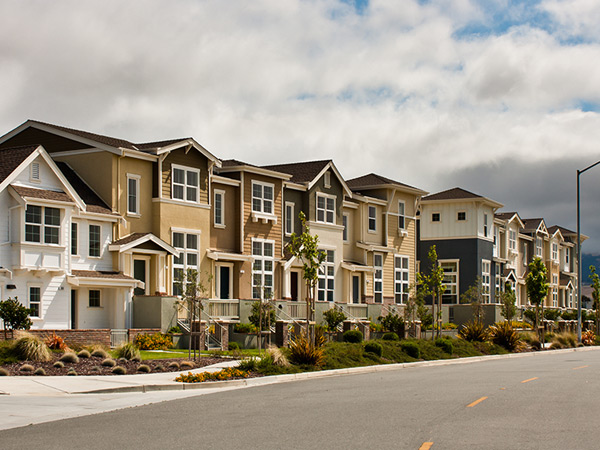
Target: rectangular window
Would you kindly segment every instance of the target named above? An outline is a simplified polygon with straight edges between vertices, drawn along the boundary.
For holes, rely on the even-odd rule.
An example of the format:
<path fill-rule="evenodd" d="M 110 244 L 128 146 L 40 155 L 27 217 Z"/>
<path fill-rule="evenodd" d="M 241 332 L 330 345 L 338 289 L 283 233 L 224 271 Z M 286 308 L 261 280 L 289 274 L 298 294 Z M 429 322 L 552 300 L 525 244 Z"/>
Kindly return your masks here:
<path fill-rule="evenodd" d="M 482 282 L 482 294 L 484 299 L 484 303 L 490 303 L 490 294 L 491 272 L 491 262 L 486 260 L 482 260 L 482 276 L 481 274 Z"/>
<path fill-rule="evenodd" d="M 128 188 L 127 196 L 127 214 L 140 215 L 139 197 L 139 193 L 140 177 L 136 175 L 127 175 L 127 190 Z"/>
<path fill-rule="evenodd" d="M 395 304 L 406 304 L 409 296 L 409 258 L 404 256 L 396 255 L 394 259 L 395 263 Z"/>
<path fill-rule="evenodd" d="M 567 266 L 570 264 L 570 248 L 566 247 L 565 250 L 565 262 Z"/>
<path fill-rule="evenodd" d="M 457 214 L 457 220 L 460 221 L 466 221 L 466 212 L 463 211 L 459 211 Z"/>
<path fill-rule="evenodd" d="M 348 242 L 348 215 L 346 214 L 344 214 L 342 218 L 343 222 L 343 240 L 344 242 Z"/>
<path fill-rule="evenodd" d="M 186 275 L 188 270 L 194 270 L 198 271 L 199 257 L 199 235 L 195 233 L 179 232 L 172 232 L 172 246 L 179 252 L 179 256 L 173 258 L 173 295 L 179 296 L 183 294 L 185 285 L 188 281 Z"/>
<path fill-rule="evenodd" d="M 484 214 L 484 237 L 488 237 L 488 215 L 486 214 Z"/>
<path fill-rule="evenodd" d="M 273 295 L 274 254 L 274 242 L 258 239 L 252 240 L 252 253 L 254 260 L 252 271 L 252 286 L 254 299 L 271 299 Z"/>
<path fill-rule="evenodd" d="M 516 235 L 517 235 L 516 231 L 512 230 L 509 230 L 509 249 L 515 251 L 516 251 Z"/>
<path fill-rule="evenodd" d="M 401 201 L 400 201 L 398 205 L 398 228 L 401 229 L 405 229 L 405 224 L 406 226 L 405 219 L 405 203 Z"/>
<path fill-rule="evenodd" d="M 326 255 L 325 261 L 319 269 L 318 277 L 317 298 L 320 301 L 327 301 L 334 302 L 334 288 L 335 284 L 334 282 L 335 264 L 334 266 L 335 258 L 335 253 L 332 249 L 331 250 L 323 251 Z"/>
<path fill-rule="evenodd" d="M 25 241 L 32 242 L 42 243 L 42 226 L 43 228 L 43 242 L 47 244 L 59 244 L 60 228 L 60 209 L 48 207 L 44 207 L 32 205 L 28 205 L 25 212 Z"/>
<path fill-rule="evenodd" d="M 327 196 L 321 194 L 317 194 L 317 220 L 318 222 L 334 224 L 335 222 L 335 198 Z"/>
<path fill-rule="evenodd" d="M 294 214 L 295 204 L 291 202 L 285 202 L 285 233 L 287 237 L 294 233 L 294 218 L 295 220 Z"/>
<path fill-rule="evenodd" d="M 377 210 L 375 206 L 369 206 L 368 209 L 368 230 L 373 232 L 376 231 L 377 227 L 377 220 L 376 213 L 377 215 Z"/>
<path fill-rule="evenodd" d="M 552 248 L 551 246 L 552 252 L 551 256 L 553 261 L 558 261 L 558 244 L 556 243 L 552 243 Z"/>
<path fill-rule="evenodd" d="M 496 293 L 505 291 L 504 290 L 504 288 L 502 284 L 501 271 L 501 265 L 497 263 L 496 263 L 494 267 L 495 267 L 495 291 Z"/>
<path fill-rule="evenodd" d="M 526 266 L 528 265 L 528 247 L 527 242 L 524 242 L 523 245 L 523 265 Z"/>
<path fill-rule="evenodd" d="M 100 290 L 89 290 L 89 307 L 92 308 L 98 308 L 101 306 L 100 299 Z"/>
<path fill-rule="evenodd" d="M 274 188 L 273 184 L 257 182 L 258 181 L 252 181 L 252 211 L 262 213 L 269 214 L 273 214 Z"/>
<path fill-rule="evenodd" d="M 535 244 L 536 248 L 535 246 L 536 257 L 538 257 L 542 258 L 543 252 L 543 242 L 541 238 L 536 238 Z"/>
<path fill-rule="evenodd" d="M 458 304 L 458 261 L 440 261 L 440 265 L 444 271 L 443 286 L 445 287 L 445 291 L 442 295 L 442 302 L 445 304 Z"/>
<path fill-rule="evenodd" d="M 383 303 L 383 254 L 374 254 L 373 258 L 374 274 L 374 287 L 373 285 L 374 299 L 375 303 Z"/>
<path fill-rule="evenodd" d="M 29 286 L 29 300 L 30 316 L 38 318 L 41 317 L 41 287 L 37 286 Z"/>
<path fill-rule="evenodd" d="M 224 218 L 224 210 L 225 192 L 220 190 L 215 190 L 214 195 L 214 225 L 218 227 L 225 227 Z"/>
<path fill-rule="evenodd" d="M 171 188 L 172 192 L 172 198 L 174 199 L 197 203 L 199 199 L 199 194 L 198 196 L 200 172 L 198 169 L 172 165 L 172 184 Z"/>
<path fill-rule="evenodd" d="M 40 242 L 41 240 L 42 209 L 42 207 L 33 205 L 28 205 L 26 209 L 25 216 L 25 240 L 29 242 Z"/>
<path fill-rule="evenodd" d="M 78 253 L 78 224 L 74 222 L 72 222 L 71 227 L 71 255 L 77 255 Z"/>
<path fill-rule="evenodd" d="M 89 257 L 100 257 L 101 253 L 101 227 L 97 225 L 89 225 Z"/>
<path fill-rule="evenodd" d="M 440 213 L 432 213 L 432 214 L 431 218 L 432 222 L 440 222 L 441 220 L 441 218 Z"/>

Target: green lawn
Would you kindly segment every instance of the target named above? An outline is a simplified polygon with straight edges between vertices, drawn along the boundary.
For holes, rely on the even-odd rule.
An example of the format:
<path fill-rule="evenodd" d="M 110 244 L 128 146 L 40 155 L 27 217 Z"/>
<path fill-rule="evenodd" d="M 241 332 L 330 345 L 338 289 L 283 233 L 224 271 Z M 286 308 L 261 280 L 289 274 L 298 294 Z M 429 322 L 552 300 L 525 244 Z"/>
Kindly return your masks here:
<path fill-rule="evenodd" d="M 155 359 L 182 358 L 188 358 L 188 350 L 176 349 L 171 349 L 173 350 L 157 351 L 140 350 L 142 360 Z M 245 350 L 220 352 L 212 351 L 201 351 L 199 355 L 203 357 L 214 356 L 225 356 L 242 357 L 259 356 L 258 349 L 247 349 Z M 193 350 L 192 355 L 193 357 Z"/>

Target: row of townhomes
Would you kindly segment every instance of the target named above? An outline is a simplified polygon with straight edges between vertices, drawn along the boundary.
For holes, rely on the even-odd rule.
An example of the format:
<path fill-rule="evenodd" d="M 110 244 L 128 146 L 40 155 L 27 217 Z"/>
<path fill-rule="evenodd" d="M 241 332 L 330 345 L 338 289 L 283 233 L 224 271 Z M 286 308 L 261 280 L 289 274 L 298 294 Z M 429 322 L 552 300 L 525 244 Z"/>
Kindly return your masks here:
<path fill-rule="evenodd" d="M 460 294 L 480 276 L 490 305 L 496 303 L 495 292 L 509 282 L 515 289 L 519 306 L 528 305 L 524 281 L 529 260 L 540 255 L 549 269 L 551 290 L 546 306 L 573 308 L 576 284 L 575 233 L 558 226 L 547 227 L 543 219 L 523 219 L 515 212 L 498 212 L 502 204 L 459 188 L 430 195 L 423 190 L 373 173 L 346 181 L 331 160 L 259 166 L 245 162 L 218 158 L 192 138 L 146 143 L 137 143 L 30 120 L 0 138 L 0 297 L 15 297 L 32 310 L 33 329 L 103 329 L 166 328 L 178 322 L 174 303 L 181 292 L 180 278 L 189 268 L 197 270 L 207 292 L 203 319 L 220 327 L 246 319 L 255 299 L 273 299 L 280 320 L 304 320 L 306 288 L 302 278 L 302 264 L 285 249 L 293 233 L 303 232 L 298 213 L 304 213 L 312 234 L 318 235 L 320 248 L 326 255 L 315 294 L 319 311 L 338 306 L 353 320 L 367 320 L 397 310 L 406 302 L 417 271 L 430 246 L 435 244 L 445 275 L 444 305 L 458 305 Z"/>

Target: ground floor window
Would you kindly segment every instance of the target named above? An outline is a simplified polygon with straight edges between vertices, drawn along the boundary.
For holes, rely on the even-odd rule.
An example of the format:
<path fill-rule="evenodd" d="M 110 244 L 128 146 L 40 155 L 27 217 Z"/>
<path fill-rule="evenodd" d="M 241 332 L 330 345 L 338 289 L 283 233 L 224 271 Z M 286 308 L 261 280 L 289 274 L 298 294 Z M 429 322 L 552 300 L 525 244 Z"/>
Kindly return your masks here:
<path fill-rule="evenodd" d="M 440 265 L 444 272 L 443 285 L 446 289 L 442 295 L 442 302 L 445 304 L 458 304 L 458 282 L 459 280 L 458 261 L 440 261 Z"/>
<path fill-rule="evenodd" d="M 481 277 L 482 283 L 482 291 L 483 299 L 484 303 L 490 303 L 490 289 L 491 269 L 491 265 L 490 261 L 482 260 L 482 273 Z"/>
<path fill-rule="evenodd" d="M 274 241 L 255 239 L 252 242 L 252 253 L 254 260 L 252 271 L 252 286 L 254 299 L 271 299 L 273 295 L 274 254 Z"/>
<path fill-rule="evenodd" d="M 89 307 L 92 308 L 97 308 L 101 306 L 100 299 L 100 290 L 89 290 Z"/>
<path fill-rule="evenodd" d="M 409 258 L 404 256 L 396 255 L 394 259 L 395 263 L 394 272 L 395 270 L 395 303 L 400 304 L 407 304 L 409 293 Z"/>
<path fill-rule="evenodd" d="M 335 259 L 335 252 L 332 250 L 323 251 L 326 255 L 325 261 L 319 270 L 318 278 L 317 299 L 320 301 L 334 301 L 334 294 L 335 280 L 334 282 L 335 267 L 334 263 Z"/>
<path fill-rule="evenodd" d="M 374 274 L 374 284 L 373 288 L 374 294 L 374 299 L 375 303 L 382 303 L 383 299 L 383 255 L 379 254 L 374 254 L 373 258 Z"/>
<path fill-rule="evenodd" d="M 29 286 L 29 300 L 30 316 L 38 318 L 41 317 L 41 286 Z"/>

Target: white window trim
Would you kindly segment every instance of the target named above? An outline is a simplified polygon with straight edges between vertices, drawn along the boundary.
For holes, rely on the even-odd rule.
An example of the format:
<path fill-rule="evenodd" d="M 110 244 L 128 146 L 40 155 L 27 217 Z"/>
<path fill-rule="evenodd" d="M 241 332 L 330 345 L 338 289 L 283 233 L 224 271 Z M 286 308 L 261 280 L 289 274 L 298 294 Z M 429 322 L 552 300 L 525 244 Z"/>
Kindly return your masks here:
<path fill-rule="evenodd" d="M 193 269 L 198 271 L 200 275 L 200 265 L 201 235 L 200 230 L 179 229 L 171 228 L 171 242 L 173 247 L 180 252 L 180 256 L 183 262 L 179 263 L 175 263 L 175 257 L 173 257 L 172 270 L 172 283 L 173 295 L 175 295 L 175 284 L 179 281 L 175 275 L 176 269 L 182 269 L 184 277 L 188 269 Z M 187 241 L 188 235 L 195 235 L 197 240 L 197 248 L 195 249 L 187 246 Z M 175 247 L 174 234 L 183 234 L 183 247 Z M 196 254 L 196 265 L 188 265 L 188 254 Z M 180 288 L 184 291 L 184 285 Z M 147 264 L 147 271 L 149 268 L 149 264 Z"/>
<path fill-rule="evenodd" d="M 461 222 L 466 222 L 467 220 L 467 212 L 465 211 L 457 211 L 456 221 Z M 459 216 L 461 213 L 464 214 L 464 219 L 460 219 Z"/>
<path fill-rule="evenodd" d="M 324 302 L 331 302 L 335 301 L 335 258 L 336 254 L 335 250 L 331 249 L 327 249 L 321 248 L 320 250 L 326 254 L 325 259 L 323 263 L 318 272 L 317 295 L 316 300 Z M 333 262 L 327 260 L 328 252 L 331 252 L 333 255 Z M 321 288 L 319 285 L 321 280 L 324 280 L 324 288 Z M 330 279 L 334 285 L 332 289 L 329 288 L 329 283 Z M 329 269 L 333 267 L 333 275 L 329 275 Z M 320 292 L 323 292 L 323 299 L 319 299 Z M 328 299 L 329 292 L 331 292 L 332 296 L 331 300 Z"/>
<path fill-rule="evenodd" d="M 406 255 L 396 254 L 394 256 L 394 300 L 395 304 L 406 304 L 404 297 L 408 298 L 409 294 L 410 286 L 410 257 Z M 407 268 L 399 267 L 396 264 L 396 258 L 400 258 L 402 262 L 405 258 L 407 261 Z M 398 273 L 403 274 L 405 273 L 408 274 L 408 279 L 404 280 L 402 274 L 400 280 L 398 280 Z M 396 298 L 397 294 L 401 296 L 400 302 L 398 302 Z M 400 292 L 398 292 L 398 286 L 400 286 Z M 403 289 L 406 285 L 406 291 Z"/>
<path fill-rule="evenodd" d="M 127 173 L 127 208 L 126 206 L 128 216 L 137 217 L 141 217 L 140 206 L 140 197 L 141 177 L 140 175 Z M 130 188 L 129 184 L 130 180 L 135 181 L 136 186 L 135 211 L 132 211 L 129 209 L 130 205 L 129 201 L 130 195 Z"/>
<path fill-rule="evenodd" d="M 536 257 L 544 258 L 543 257 L 543 239 L 538 237 L 536 237 L 535 240 L 535 253 Z M 540 244 L 538 247 L 538 243 Z"/>
<path fill-rule="evenodd" d="M 373 275 L 373 302 L 379 304 L 383 304 L 384 300 L 383 296 L 384 294 L 384 273 L 383 275 L 384 267 L 384 257 L 382 253 L 373 253 L 373 266 L 374 270 Z M 381 266 L 377 266 L 375 261 L 377 255 L 381 258 Z M 376 285 L 379 280 L 381 283 L 381 289 L 376 291 Z M 381 276 L 379 279 L 377 276 L 377 271 L 379 268 L 381 271 Z M 381 300 L 377 302 L 377 294 L 381 294 Z"/>
<path fill-rule="evenodd" d="M 32 319 L 42 319 L 43 315 L 43 311 L 42 307 L 43 303 L 43 296 L 42 287 L 43 287 L 41 283 L 27 283 L 27 307 L 31 309 L 31 288 L 39 288 L 40 292 L 39 309 L 39 315 L 35 316 L 32 315 L 28 316 Z"/>
<path fill-rule="evenodd" d="M 295 202 L 285 202 L 285 217 L 284 228 L 285 236 L 291 236 L 294 232 L 295 209 Z M 288 221 L 289 220 L 290 228 L 288 231 Z M 290 208 L 292 212 L 288 213 L 288 208 Z"/>
<path fill-rule="evenodd" d="M 509 251 L 515 254 L 517 253 L 517 233 L 515 230 L 509 229 L 508 232 L 509 247 Z M 511 237 L 514 236 L 514 239 Z"/>
<path fill-rule="evenodd" d="M 179 165 L 175 164 L 171 164 L 171 200 L 178 202 L 193 204 L 198 204 L 200 201 L 200 177 L 201 173 L 200 169 L 187 166 Z M 196 172 L 198 179 L 198 186 L 189 186 L 187 181 L 187 172 Z M 183 184 L 175 183 L 174 178 L 174 171 L 175 169 L 184 171 L 185 180 Z M 177 198 L 174 197 L 174 184 L 183 186 L 183 199 Z M 191 200 L 187 200 L 187 191 L 188 187 L 196 189 L 196 201 Z"/>
<path fill-rule="evenodd" d="M 377 207 L 374 205 L 368 205 L 367 210 L 367 232 L 372 234 L 377 233 L 377 221 L 378 223 L 377 216 Z M 371 209 L 372 207 L 375 212 L 374 218 L 375 226 L 372 230 L 371 226 Z"/>
<path fill-rule="evenodd" d="M 406 212 L 406 203 L 403 201 L 399 201 L 398 204 L 398 229 L 401 230 L 406 230 L 406 219 L 407 221 Z M 400 208 L 400 205 L 402 205 L 402 208 Z M 402 221 L 402 225 L 401 227 L 401 223 Z M 402 209 L 402 214 L 401 212 Z"/>
<path fill-rule="evenodd" d="M 315 199 L 316 200 L 315 204 L 316 210 L 315 220 L 319 223 L 332 224 L 336 225 L 336 200 L 337 200 L 336 196 L 324 193 L 318 192 Z M 319 197 L 323 197 L 325 202 L 325 208 L 323 209 L 324 215 L 323 213 L 324 220 L 319 220 L 318 216 L 320 209 L 318 205 Z M 330 210 L 327 207 L 327 199 L 333 199 L 332 221 L 327 221 L 327 214 Z"/>
<path fill-rule="evenodd" d="M 213 224 L 215 228 L 219 228 L 223 229 L 226 228 L 225 219 L 225 195 L 226 191 L 217 189 L 215 189 L 214 192 L 213 206 L 214 208 L 213 214 L 214 218 L 214 222 Z M 217 222 L 216 207 L 216 200 L 217 196 L 221 196 L 221 222 Z"/>
<path fill-rule="evenodd" d="M 482 294 L 484 298 L 484 303 L 490 303 L 491 299 L 490 290 L 491 292 L 491 267 L 492 269 L 491 261 L 483 259 L 481 261 L 482 265 L 481 270 L 482 290 Z"/>
<path fill-rule="evenodd" d="M 559 246 L 557 242 L 552 242 L 551 245 L 551 259 L 556 262 L 560 261 L 559 260 Z"/>
<path fill-rule="evenodd" d="M 251 282 L 252 292 L 252 298 L 257 299 L 265 299 L 265 276 L 267 275 L 271 275 L 271 285 L 267 287 L 271 289 L 270 299 L 274 297 L 275 276 L 275 240 L 270 240 L 258 238 L 252 238 L 251 243 L 252 247 L 251 248 L 252 255 L 255 261 L 259 260 L 262 261 L 260 271 L 254 269 L 254 263 L 253 263 L 251 272 L 252 278 Z M 264 252 L 265 244 L 272 244 L 273 253 L 272 256 L 265 257 Z M 254 245 L 255 241 L 261 243 L 261 255 L 254 255 Z M 255 274 L 259 274 L 261 279 L 261 284 L 254 285 Z M 270 261 L 272 262 L 270 271 L 265 270 L 265 261 Z M 256 288 L 260 289 L 260 294 L 257 298 L 254 294 L 254 289 Z"/>
<path fill-rule="evenodd" d="M 69 253 L 72 256 L 80 256 L 80 250 L 79 227 L 79 222 L 71 222 L 70 238 Z M 75 253 L 72 252 L 73 248 L 73 226 L 75 226 L 76 230 L 75 234 L 76 244 L 76 249 Z"/>
<path fill-rule="evenodd" d="M 349 215 L 347 214 L 343 214 L 342 225 L 343 223 L 344 229 L 342 233 L 343 238 L 343 242 L 349 242 Z M 344 233 L 345 235 L 345 240 L 344 237 Z"/>
<path fill-rule="evenodd" d="M 455 298 L 455 302 L 451 304 L 459 304 L 459 299 L 460 291 L 459 293 L 460 281 L 460 259 L 442 259 L 437 261 L 440 266 L 444 263 L 451 263 L 456 265 L 456 272 L 450 272 L 451 274 L 455 274 L 456 278 L 455 282 L 451 283 L 443 283 L 444 286 L 449 285 L 456 285 L 456 294 L 447 294 L 445 291 L 442 295 L 442 297 L 451 295 Z"/>
<path fill-rule="evenodd" d="M 254 180 L 252 180 L 251 185 L 251 200 L 250 209 L 252 213 L 252 217 L 254 222 L 260 220 L 264 223 L 271 221 L 276 224 L 277 222 L 277 217 L 275 214 L 275 199 L 276 195 L 275 190 L 275 185 L 271 183 Z M 273 194 L 273 198 L 270 200 L 271 204 L 271 213 L 265 212 L 264 203 L 265 202 L 264 195 L 264 187 L 266 186 L 271 187 Z M 263 193 L 262 197 L 254 197 L 254 186 L 258 185 L 262 186 L 261 192 Z M 254 200 L 259 198 L 261 206 L 259 210 L 254 210 Z"/>
<path fill-rule="evenodd" d="M 87 307 L 90 309 L 97 309 L 102 308 L 102 290 L 100 289 L 89 289 L 88 292 L 88 303 Z M 99 302 L 98 306 L 92 306 L 90 303 L 90 293 L 93 291 L 97 291 L 99 294 Z"/>
<path fill-rule="evenodd" d="M 23 239 L 25 243 L 31 243 L 44 245 L 57 247 L 61 246 L 62 239 L 62 228 L 63 210 L 54 206 L 46 206 L 38 204 L 28 204 L 23 210 Z M 31 222 L 27 222 L 27 206 L 39 207 L 41 211 L 40 218 L 40 223 Z M 59 212 L 59 225 L 46 224 L 45 220 L 46 218 L 46 210 L 47 208 L 58 210 Z M 26 233 L 27 225 L 36 226 L 39 228 L 39 241 L 30 241 L 26 240 Z M 46 228 L 58 229 L 58 243 L 49 243 L 45 242 L 45 234 Z"/>
<path fill-rule="evenodd" d="M 328 189 L 331 188 L 331 174 L 329 171 L 324 173 L 324 187 Z"/>
<path fill-rule="evenodd" d="M 89 258 L 100 259 L 102 256 L 103 247 L 102 244 L 102 226 L 97 224 L 91 223 L 89 224 L 88 225 L 88 256 Z M 100 229 L 99 236 L 99 255 L 91 255 L 91 227 L 97 227 Z"/>

